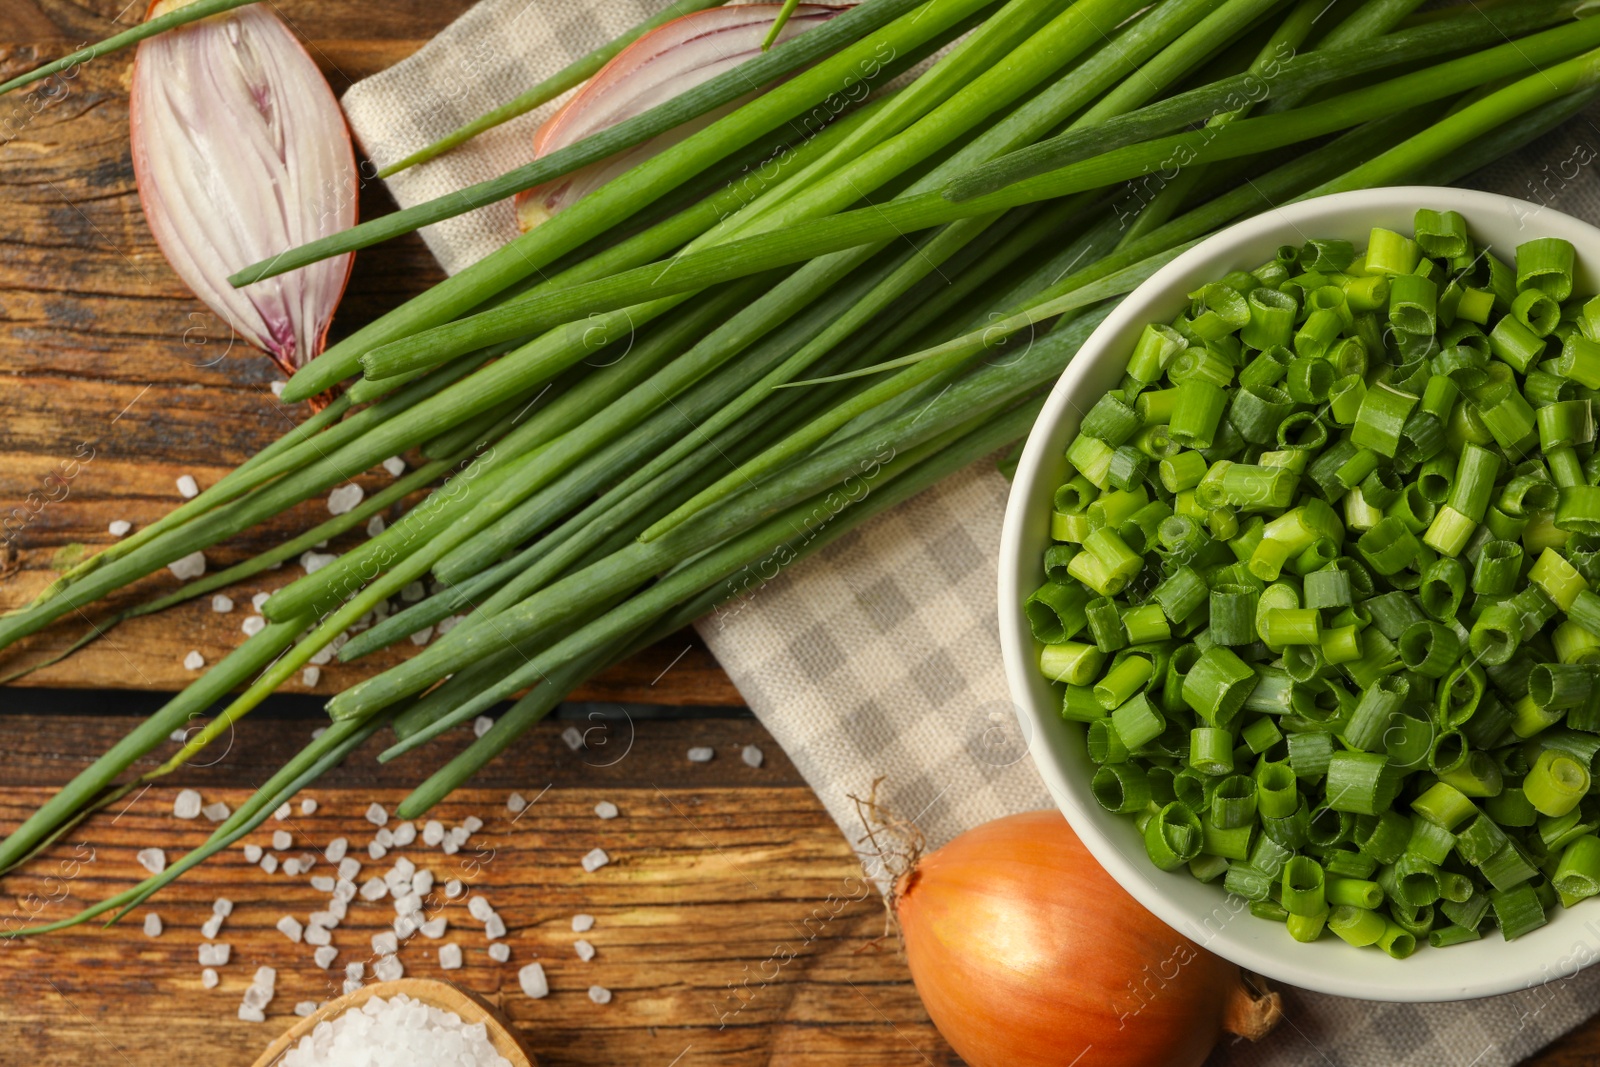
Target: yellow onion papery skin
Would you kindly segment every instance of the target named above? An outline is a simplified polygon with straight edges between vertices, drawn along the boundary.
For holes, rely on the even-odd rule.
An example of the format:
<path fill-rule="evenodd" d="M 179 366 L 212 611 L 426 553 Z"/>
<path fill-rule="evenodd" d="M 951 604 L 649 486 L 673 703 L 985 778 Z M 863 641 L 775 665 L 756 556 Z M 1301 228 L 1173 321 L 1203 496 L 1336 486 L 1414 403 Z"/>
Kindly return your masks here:
<path fill-rule="evenodd" d="M 539 158 L 632 117 L 762 53 L 762 44 L 782 3 L 752 3 L 709 8 L 670 21 L 645 34 L 615 56 L 534 133 L 534 158 Z M 519 227 L 526 232 L 595 189 L 716 121 L 758 94 L 752 93 L 632 148 L 516 195 L 514 201 Z M 778 42 L 786 41 L 845 11 L 848 7 L 801 3 L 778 36 Z"/>
<path fill-rule="evenodd" d="M 185 284 L 243 340 L 267 353 L 288 373 L 320 353 L 351 268 L 353 255 L 338 256 L 238 290 L 225 281 L 230 274 L 276 252 L 349 227 L 356 222 L 358 177 L 354 153 L 344 117 L 328 83 L 289 28 L 266 5 L 253 5 L 192 23 L 141 42 L 136 53 L 130 100 L 130 136 L 135 176 L 144 213 L 162 253 Z M 167 6 L 157 2 L 149 15 L 162 14 Z"/>
<path fill-rule="evenodd" d="M 898 880 L 893 903 L 912 976 L 930 1017 L 959 1055 L 974 1067 L 1198 1067 L 1224 1032 L 1255 1038 L 1266 1034 L 1282 1015 L 1279 994 L 1254 995 L 1244 983 L 1238 967 L 1202 949 L 1146 911 L 1103 870 L 1058 812 L 1041 811 L 1006 817 L 971 830 L 921 859 Z"/>

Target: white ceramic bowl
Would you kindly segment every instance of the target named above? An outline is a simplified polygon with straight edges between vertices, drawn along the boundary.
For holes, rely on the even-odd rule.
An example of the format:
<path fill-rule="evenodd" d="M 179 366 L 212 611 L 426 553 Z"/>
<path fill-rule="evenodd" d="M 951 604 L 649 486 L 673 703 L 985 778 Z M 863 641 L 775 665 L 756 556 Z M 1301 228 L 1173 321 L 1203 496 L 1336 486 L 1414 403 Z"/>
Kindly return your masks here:
<path fill-rule="evenodd" d="M 999 622 L 1009 686 L 1036 765 L 1076 833 L 1112 877 L 1155 915 L 1199 944 L 1250 970 L 1293 985 L 1336 995 L 1386 1001 L 1442 1001 L 1495 995 L 1566 976 L 1600 956 L 1600 903 L 1586 903 L 1569 912 L 1558 908 L 1549 925 L 1508 943 L 1495 932 L 1477 942 L 1441 949 L 1423 946 L 1408 960 L 1396 961 L 1372 949 L 1355 949 L 1330 934 L 1309 945 L 1293 942 L 1281 925 L 1259 919 L 1218 884 L 1201 884 L 1184 870 L 1163 873 L 1150 862 L 1131 818 L 1106 812 L 1093 799 L 1082 726 L 1061 719 L 1057 697 L 1037 669 L 1038 650 L 1021 608 L 1025 598 L 1043 582 L 1042 554 L 1047 545 L 1051 497 L 1065 470 L 1063 454 L 1086 410 L 1120 380 L 1133 345 L 1146 322 L 1169 321 L 1188 303 L 1185 294 L 1233 269 L 1251 269 L 1270 259 L 1278 247 L 1316 237 L 1345 238 L 1364 248 L 1370 228 L 1380 226 L 1409 233 L 1418 207 L 1461 211 L 1475 240 L 1488 244 L 1509 262 L 1516 244 L 1536 237 L 1559 236 L 1575 243 L 1579 259 L 1578 292 L 1600 292 L 1600 229 L 1561 213 L 1508 197 L 1454 188 L 1396 187 L 1332 195 L 1275 209 L 1222 231 L 1180 256 L 1131 293 L 1091 335 L 1056 385 L 1031 432 L 1018 466 L 1006 514 L 999 566 Z"/>

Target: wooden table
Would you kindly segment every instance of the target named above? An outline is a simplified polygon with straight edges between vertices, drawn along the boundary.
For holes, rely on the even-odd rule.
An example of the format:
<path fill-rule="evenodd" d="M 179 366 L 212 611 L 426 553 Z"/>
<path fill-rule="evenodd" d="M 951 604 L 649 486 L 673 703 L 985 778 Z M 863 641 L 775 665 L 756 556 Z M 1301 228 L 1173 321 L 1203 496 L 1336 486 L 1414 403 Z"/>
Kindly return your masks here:
<path fill-rule="evenodd" d="M 547 1064 L 838 1064 L 844 1067 L 958 1063 L 923 1014 L 875 898 L 864 893 L 848 843 L 700 643 L 683 634 L 586 684 L 568 708 L 435 813 L 450 826 L 475 813 L 485 825 L 455 857 L 416 845 L 406 851 L 444 880 L 455 876 L 487 895 L 509 925 L 510 963 L 489 961 L 481 929 L 458 900 L 444 912 L 468 963 L 447 976 L 499 1000 Z M 1 561 L 0 610 L 27 600 L 47 582 L 63 547 L 107 544 L 112 519 L 146 523 L 176 503 L 175 479 L 187 472 L 206 485 L 283 429 L 288 417 L 267 387 L 277 373 L 264 358 L 226 348 L 228 331 L 184 289 L 157 252 L 139 211 L 126 140 L 128 55 L 92 62 L 61 96 L 13 111 L 26 98 L 6 98 L 0 117 L 0 512 L 22 505 L 60 463 L 93 452 L 63 500 L 32 510 Z M 279 917 L 323 906 L 306 878 L 262 873 L 235 848 L 186 877 L 126 923 L 0 945 L 0 1063 L 65 1064 L 247 1063 L 299 1002 L 331 996 L 345 962 L 370 958 L 368 939 L 393 917 L 387 901 L 355 907 L 333 936 L 341 956 L 328 973 L 274 927 Z M 191 648 L 213 662 L 238 643 L 241 612 L 218 616 L 203 602 L 125 624 L 73 659 L 0 694 L 0 725 L 8 746 L 0 774 L 0 827 L 13 825 L 145 712 L 193 676 L 180 662 Z M 209 823 L 174 819 L 170 805 L 182 786 L 235 805 L 315 728 L 315 701 L 284 698 L 244 722 L 217 766 L 187 769 L 85 826 L 6 884 L 8 923 L 63 914 L 138 880 L 137 849 L 157 845 L 173 856 L 202 840 Z M 276 5 L 306 38 L 337 91 L 407 56 L 469 5 L 470 0 L 292 1 Z M 392 807 L 442 754 L 435 748 L 382 766 L 363 750 L 312 789 L 318 811 L 265 826 L 251 840 L 288 828 L 294 857 L 344 835 L 361 848 L 373 835 L 362 813 L 373 799 Z M 0 79 L 127 24 L 121 0 L 0 0 Z M 435 282 L 440 273 L 414 237 L 361 254 L 335 328 L 335 337 Z M 234 946 L 218 990 L 203 989 L 195 953 L 215 897 L 236 902 L 221 938 Z M 310 524 L 312 504 L 209 555 L 222 567 Z M 234 1018 L 242 990 L 263 963 L 280 972 L 267 1027 Z M 1546 1067 L 1591 1064 L 1600 1053 L 1600 1023 L 1591 1024 L 1528 1063 Z M 65 647 L 101 609 L 0 656 L 0 673 Z M 537 955 L 551 977 L 552 996 L 535 1002 L 519 994 L 515 972 Z M 400 953 L 410 975 L 440 976 L 432 943 L 420 938 Z M 592 963 L 575 957 L 571 915 L 594 914 Z M 590 747 L 575 752 L 559 738 L 570 717 L 592 713 Z M 355 680 L 357 667 L 331 667 L 317 688 L 331 692 Z M 699 708 L 695 713 L 621 713 L 616 702 Z M 379 188 L 363 191 L 363 218 L 392 209 Z M 591 875 L 578 859 L 598 845 L 613 861 Z M 161 915 L 166 932 L 148 939 L 138 925 L 146 909 Z M 737 756 L 747 742 L 765 750 L 765 765 L 750 769 Z M 272 574 L 237 591 L 238 601 L 283 583 Z M 514 789 L 535 803 L 515 819 L 504 803 Z M 711 764 L 686 762 L 692 745 L 716 748 Z M 609 1006 L 588 1000 L 591 983 L 614 991 Z M 600 799 L 622 809 L 612 822 L 593 815 Z M 171 581 L 151 580 L 137 599 Z"/>

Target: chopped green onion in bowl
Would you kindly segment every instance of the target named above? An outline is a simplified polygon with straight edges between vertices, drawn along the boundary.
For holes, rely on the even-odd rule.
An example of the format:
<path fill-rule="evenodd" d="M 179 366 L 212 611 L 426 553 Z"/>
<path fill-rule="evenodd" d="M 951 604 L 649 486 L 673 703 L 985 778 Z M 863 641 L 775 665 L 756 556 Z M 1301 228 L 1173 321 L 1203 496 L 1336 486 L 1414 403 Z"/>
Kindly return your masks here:
<path fill-rule="evenodd" d="M 1052 502 L 1042 584 L 1023 607 L 1064 719 L 1083 724 L 1094 803 L 1134 822 L 1149 864 L 1215 884 L 1300 942 L 1332 937 L 1395 957 L 1479 939 L 1496 927 L 1508 941 L 1544 925 L 1556 910 L 1600 894 L 1600 808 L 1589 774 L 1600 740 L 1600 474 L 1593 409 L 1600 381 L 1600 300 L 1578 291 L 1575 247 L 1554 236 L 1486 249 L 1459 212 L 1419 210 L 1409 233 L 1377 226 L 1364 242 L 1313 238 L 1193 288 L 1176 319 L 1146 325 L 1128 352 L 1124 381 L 1085 411 Z"/>

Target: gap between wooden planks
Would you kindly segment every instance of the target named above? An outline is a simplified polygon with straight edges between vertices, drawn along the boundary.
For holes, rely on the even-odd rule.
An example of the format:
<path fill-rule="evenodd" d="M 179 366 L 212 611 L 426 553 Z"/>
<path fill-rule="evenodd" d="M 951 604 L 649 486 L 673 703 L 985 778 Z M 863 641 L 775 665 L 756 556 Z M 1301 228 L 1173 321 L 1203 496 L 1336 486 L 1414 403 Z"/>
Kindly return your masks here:
<path fill-rule="evenodd" d="M 452 876 L 488 898 L 509 927 L 510 963 L 490 961 L 481 924 L 468 917 L 465 897 L 444 905 L 450 928 L 439 942 L 416 936 L 400 950 L 408 975 L 453 980 L 495 999 L 523 1031 L 544 1065 L 944 1065 L 958 1063 L 924 1016 L 893 940 L 883 941 L 883 907 L 864 886 L 847 842 L 776 745 L 752 719 L 711 719 L 638 722 L 577 723 L 590 733 L 590 748 L 574 753 L 559 737 L 567 722 L 546 722 L 473 785 L 430 814 L 450 826 L 475 813 L 485 825 L 455 857 L 418 843 L 373 862 L 364 850 L 375 829 L 363 816 L 373 799 L 393 809 L 412 780 L 471 740 L 458 730 L 427 757 L 377 765 L 372 745 L 305 793 L 320 802 L 315 814 L 269 822 L 247 840 L 268 846 L 276 828 L 292 832 L 291 858 L 346 836 L 367 880 L 404 854 L 436 874 L 435 902 Z M 113 929 L 91 927 L 0 945 L 0 1064 L 154 1066 L 172 1063 L 247 1064 L 275 1033 L 292 1022 L 295 1003 L 335 995 L 347 961 L 373 959 L 369 940 L 394 918 L 391 900 L 355 901 L 332 937 L 341 954 L 327 973 L 314 967 L 311 946 L 290 943 L 274 926 L 285 913 L 304 921 L 327 897 L 309 886 L 310 874 L 332 872 L 326 861 L 299 877 L 262 873 L 235 846 L 182 878 Z M 141 879 L 138 849 L 162 846 L 171 860 L 204 837 L 210 823 L 173 818 L 171 802 L 181 786 L 235 806 L 316 724 L 308 720 L 245 720 L 218 766 L 189 770 L 96 817 L 23 871 L 6 878 L 8 925 L 33 911 L 51 919 Z M 0 775 L 0 827 L 14 824 L 129 724 L 126 718 L 2 716 L 10 739 Z M 217 989 L 202 989 L 197 954 L 201 926 L 219 895 L 236 905 L 218 938 L 234 947 Z M 278 968 L 277 994 L 264 1025 L 236 1020 L 240 997 L 260 964 Z M 548 972 L 552 994 L 536 1002 L 520 994 L 516 971 L 536 957 Z M 467 963 L 458 971 L 440 971 L 435 950 L 450 940 L 462 946 Z M 591 875 L 578 862 L 594 847 L 605 848 L 612 862 Z M 753 770 L 738 758 L 747 742 L 763 747 L 766 764 Z M 717 749 L 711 764 L 690 764 L 683 754 L 694 744 Z M 504 804 L 513 789 L 535 802 L 515 820 Z M 144 913 L 159 913 L 166 931 L 154 940 L 141 933 Z M 593 931 L 573 934 L 570 918 L 581 911 L 597 917 Z M 572 945 L 582 935 L 598 949 L 594 961 L 581 963 Z M 620 818 L 601 821 L 592 810 L 602 798 L 618 804 Z M 586 994 L 594 983 L 614 992 L 612 1004 L 597 1007 Z"/>

